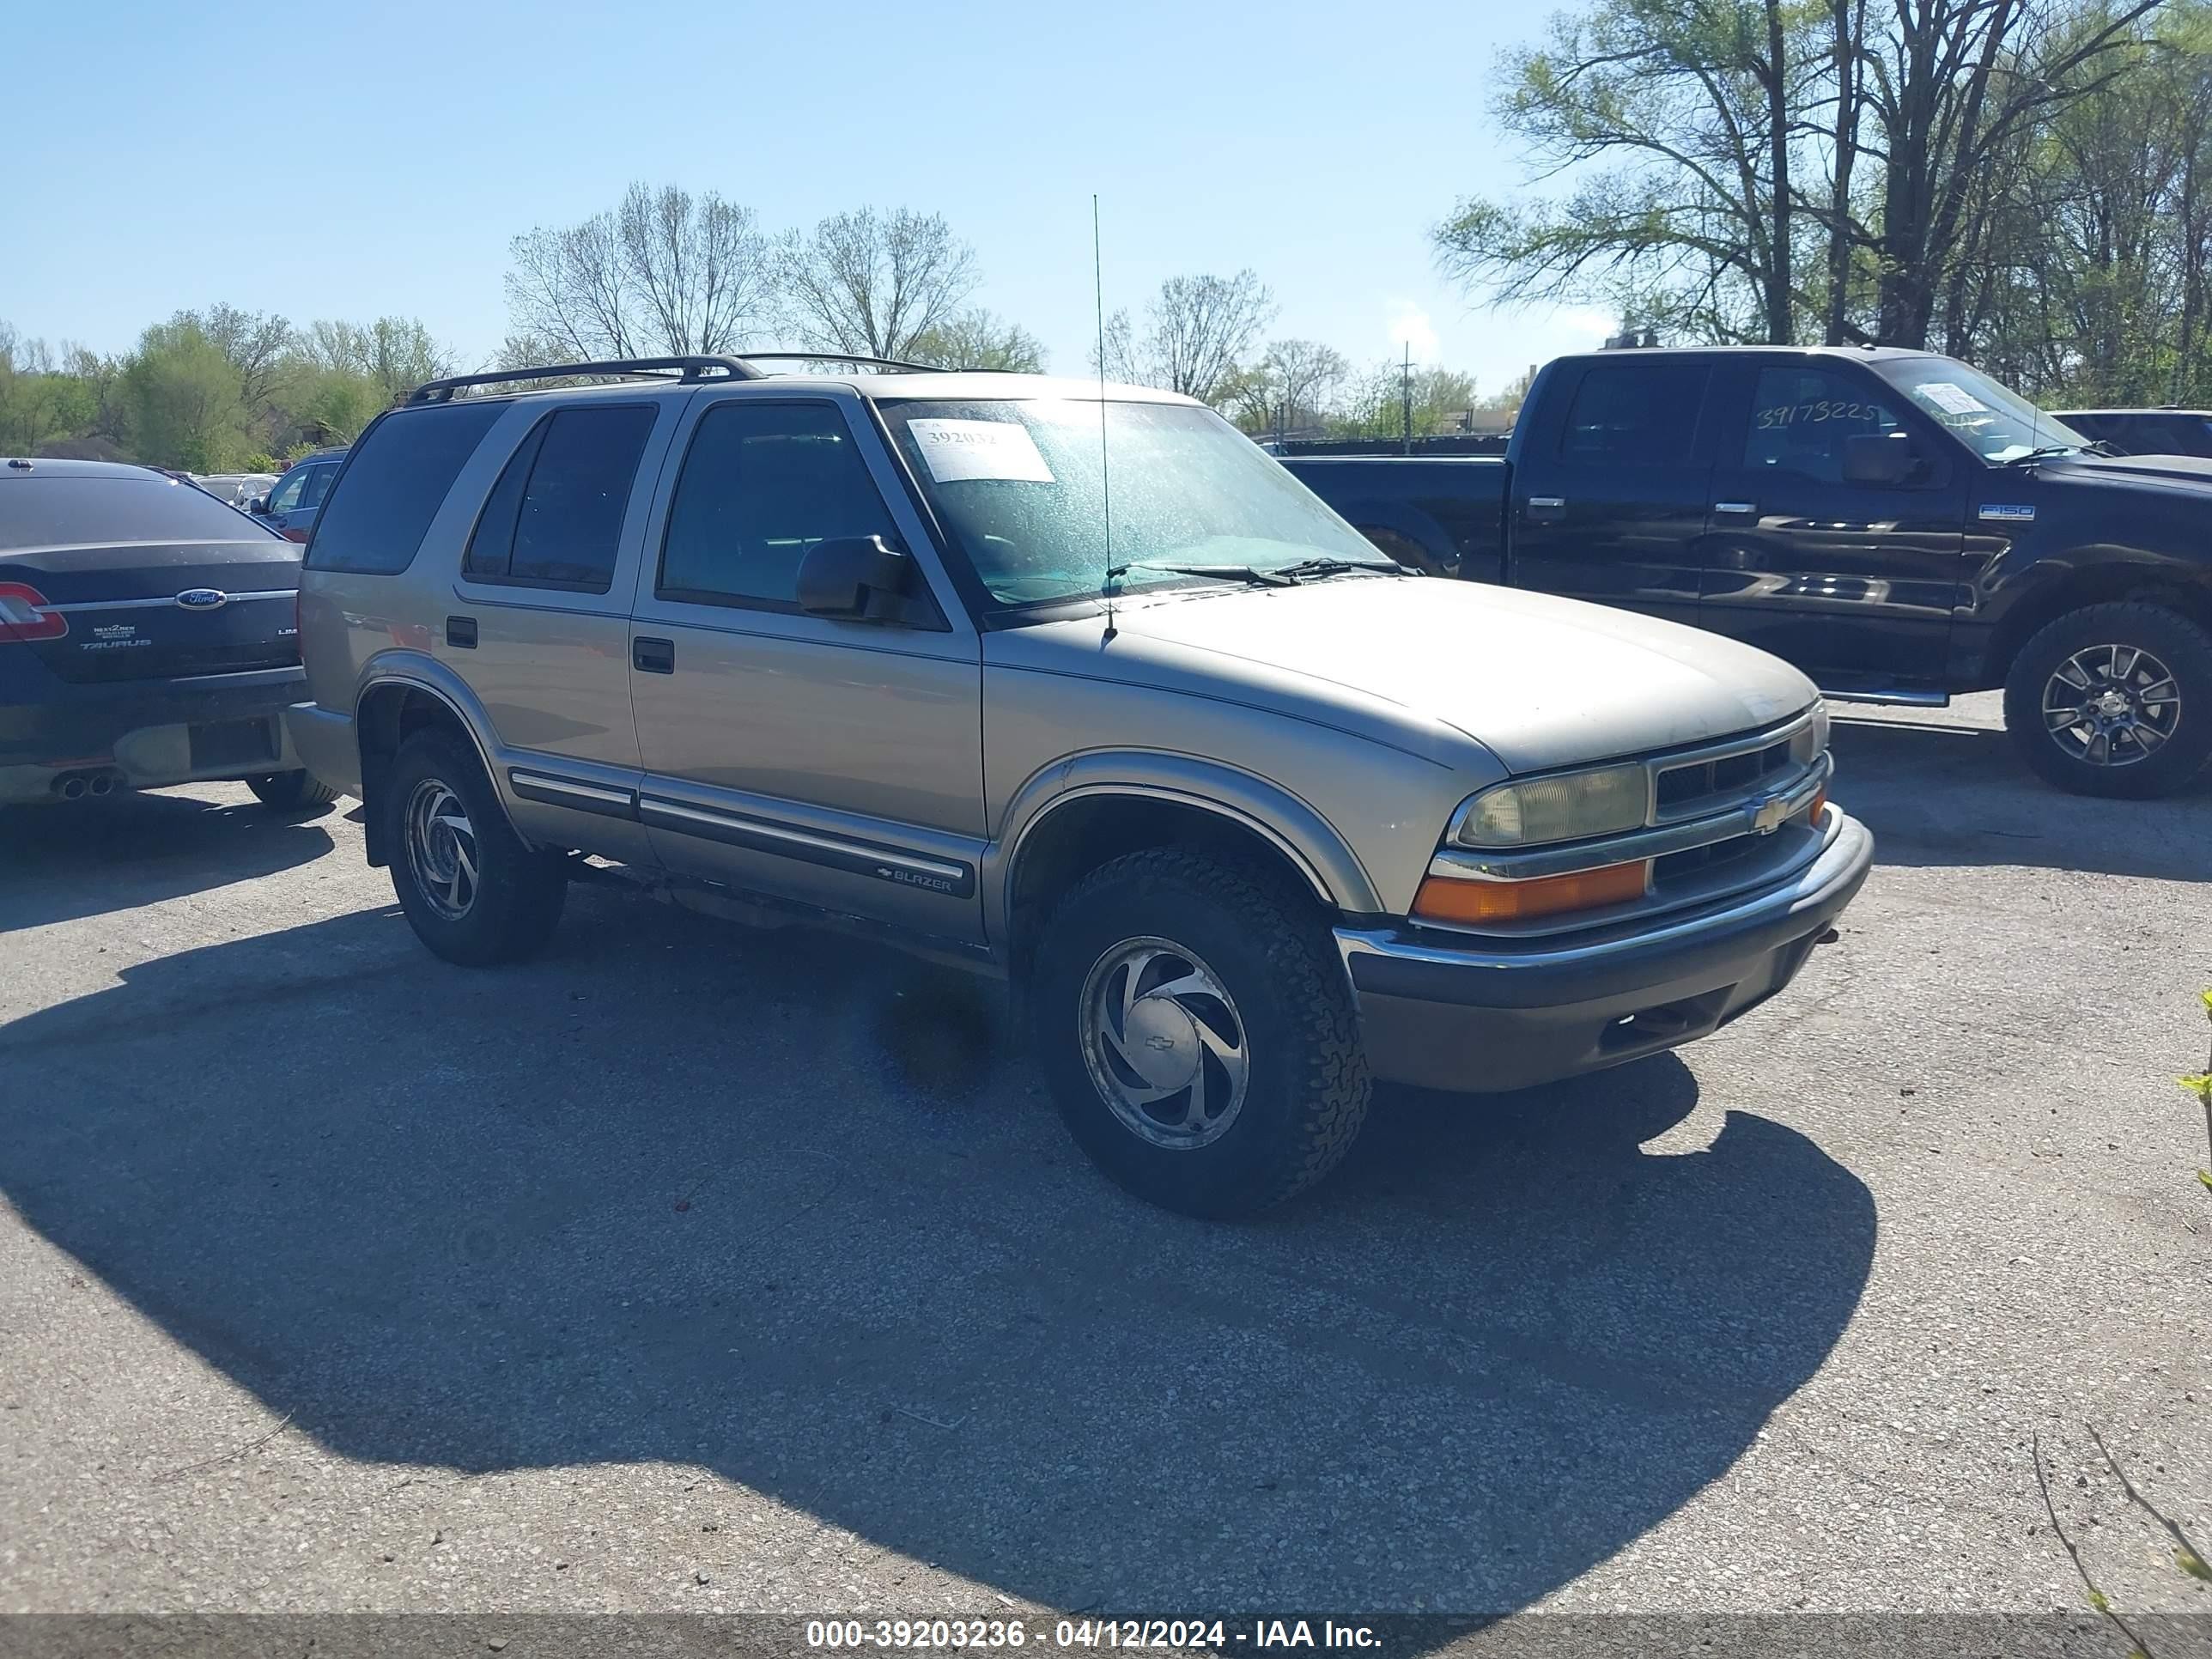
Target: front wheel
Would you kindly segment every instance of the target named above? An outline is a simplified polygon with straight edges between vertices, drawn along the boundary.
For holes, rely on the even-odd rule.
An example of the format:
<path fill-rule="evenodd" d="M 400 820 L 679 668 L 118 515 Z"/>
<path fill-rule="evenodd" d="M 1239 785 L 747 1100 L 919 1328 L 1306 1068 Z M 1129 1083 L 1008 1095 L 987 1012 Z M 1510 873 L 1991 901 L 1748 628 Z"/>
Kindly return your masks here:
<path fill-rule="evenodd" d="M 1354 1006 L 1325 927 L 1262 872 L 1166 848 L 1136 851 L 1098 868 L 1066 895 L 1048 921 L 1038 951 L 1032 1006 L 1036 1036 L 1055 1100 L 1072 1135 L 1110 1177 L 1137 1195 L 1169 1209 L 1209 1218 L 1250 1214 L 1285 1200 L 1322 1178 L 1345 1156 L 1364 1120 L 1370 1088 Z"/>
<path fill-rule="evenodd" d="M 436 955 L 461 965 L 481 966 L 522 959 L 542 949 L 559 920 L 567 889 L 562 854 L 532 848 L 514 832 L 484 770 L 465 744 L 443 732 L 428 732 L 404 744 L 380 793 L 395 894 L 417 937 Z"/>
<path fill-rule="evenodd" d="M 2035 634 L 2019 652 L 2007 680 L 2004 706 L 2007 727 L 2026 763 L 2046 780 L 2075 793 L 2139 799 L 2169 795 L 2188 785 L 2212 758 L 2212 637 L 2189 618 L 2153 603 L 2120 602 L 2093 605 L 2060 617 Z"/>

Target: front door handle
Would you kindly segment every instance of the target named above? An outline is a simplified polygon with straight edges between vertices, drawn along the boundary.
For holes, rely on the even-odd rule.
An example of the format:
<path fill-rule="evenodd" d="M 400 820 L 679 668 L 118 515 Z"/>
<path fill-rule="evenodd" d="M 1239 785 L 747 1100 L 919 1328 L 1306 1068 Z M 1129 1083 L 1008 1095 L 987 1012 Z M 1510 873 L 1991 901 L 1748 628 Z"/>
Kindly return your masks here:
<path fill-rule="evenodd" d="M 1564 497 L 1532 495 L 1528 499 L 1527 507 L 1528 516 L 1533 519 L 1556 519 L 1564 518 L 1567 503 Z"/>
<path fill-rule="evenodd" d="M 633 641 L 632 660 L 634 668 L 639 672 L 672 675 L 674 670 L 674 650 L 672 640 L 647 637 L 635 637 Z"/>
<path fill-rule="evenodd" d="M 1752 502 L 1730 501 L 1715 502 L 1712 510 L 1715 514 L 1735 516 L 1755 516 L 1758 512 L 1757 505 Z"/>

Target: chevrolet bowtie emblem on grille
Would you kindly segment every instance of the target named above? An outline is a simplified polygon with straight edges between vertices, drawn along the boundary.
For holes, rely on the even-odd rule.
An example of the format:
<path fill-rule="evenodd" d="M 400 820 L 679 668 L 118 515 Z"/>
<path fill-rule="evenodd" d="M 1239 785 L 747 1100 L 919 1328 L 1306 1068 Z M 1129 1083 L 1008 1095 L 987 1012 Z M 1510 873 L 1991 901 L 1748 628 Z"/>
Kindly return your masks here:
<path fill-rule="evenodd" d="M 194 588 L 183 591 L 175 596 L 175 604 L 183 608 L 204 611 L 220 608 L 228 603 L 228 595 L 222 591 L 210 588 Z"/>
<path fill-rule="evenodd" d="M 1786 797 L 1771 794 L 1759 803 L 1753 814 L 1752 827 L 1760 836 L 1770 835 L 1777 831 L 1789 816 L 1790 804 Z"/>

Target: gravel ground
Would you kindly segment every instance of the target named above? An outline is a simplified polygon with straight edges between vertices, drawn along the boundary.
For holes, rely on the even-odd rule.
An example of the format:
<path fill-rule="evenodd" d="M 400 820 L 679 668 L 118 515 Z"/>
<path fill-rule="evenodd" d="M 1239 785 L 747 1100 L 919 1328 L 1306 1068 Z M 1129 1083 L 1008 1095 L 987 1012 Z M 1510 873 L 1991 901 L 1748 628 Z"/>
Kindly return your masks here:
<path fill-rule="evenodd" d="M 2046 1519 L 2031 1449 L 2041 1443 L 2064 1532 L 2119 1608 L 2212 1613 L 2091 1440 L 2200 1543 L 2212 1532 L 2212 1213 L 2203 1124 L 2171 1078 L 2205 1058 L 2212 791 L 2146 805 L 2062 798 L 2016 770 L 1982 698 L 1936 718 L 1856 717 L 1839 727 L 1840 798 L 1877 832 L 1878 870 L 1790 993 L 1684 1054 L 1494 1102 L 1387 1093 L 1349 1166 L 1321 1193 L 1258 1225 L 1214 1227 L 1151 1212 L 1104 1183 L 1065 1140 L 1032 1070 L 951 988 L 858 947 L 794 933 L 754 935 L 605 889 L 578 890 L 551 952 L 526 968 L 470 974 L 419 950 L 343 810 L 286 822 L 216 787 L 0 820 L 0 1611 L 626 1612 L 1359 1609 L 1731 1611 L 2079 1609 L 2084 1590 Z"/>

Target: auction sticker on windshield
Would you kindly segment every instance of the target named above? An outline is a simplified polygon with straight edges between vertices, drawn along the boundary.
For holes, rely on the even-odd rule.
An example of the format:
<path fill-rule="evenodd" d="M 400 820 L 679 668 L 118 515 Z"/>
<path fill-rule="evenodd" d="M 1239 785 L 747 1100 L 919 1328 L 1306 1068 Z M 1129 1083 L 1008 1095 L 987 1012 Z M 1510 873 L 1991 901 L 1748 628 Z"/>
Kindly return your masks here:
<path fill-rule="evenodd" d="M 1017 422 L 915 418 L 907 424 L 934 481 L 942 483 L 976 480 L 1010 480 L 1051 483 L 1056 482 L 1026 427 Z"/>
<path fill-rule="evenodd" d="M 1961 416 L 1989 412 L 1988 405 L 1952 382 L 1931 381 L 1921 384 L 1917 389 L 1919 395 L 1947 413 Z"/>

